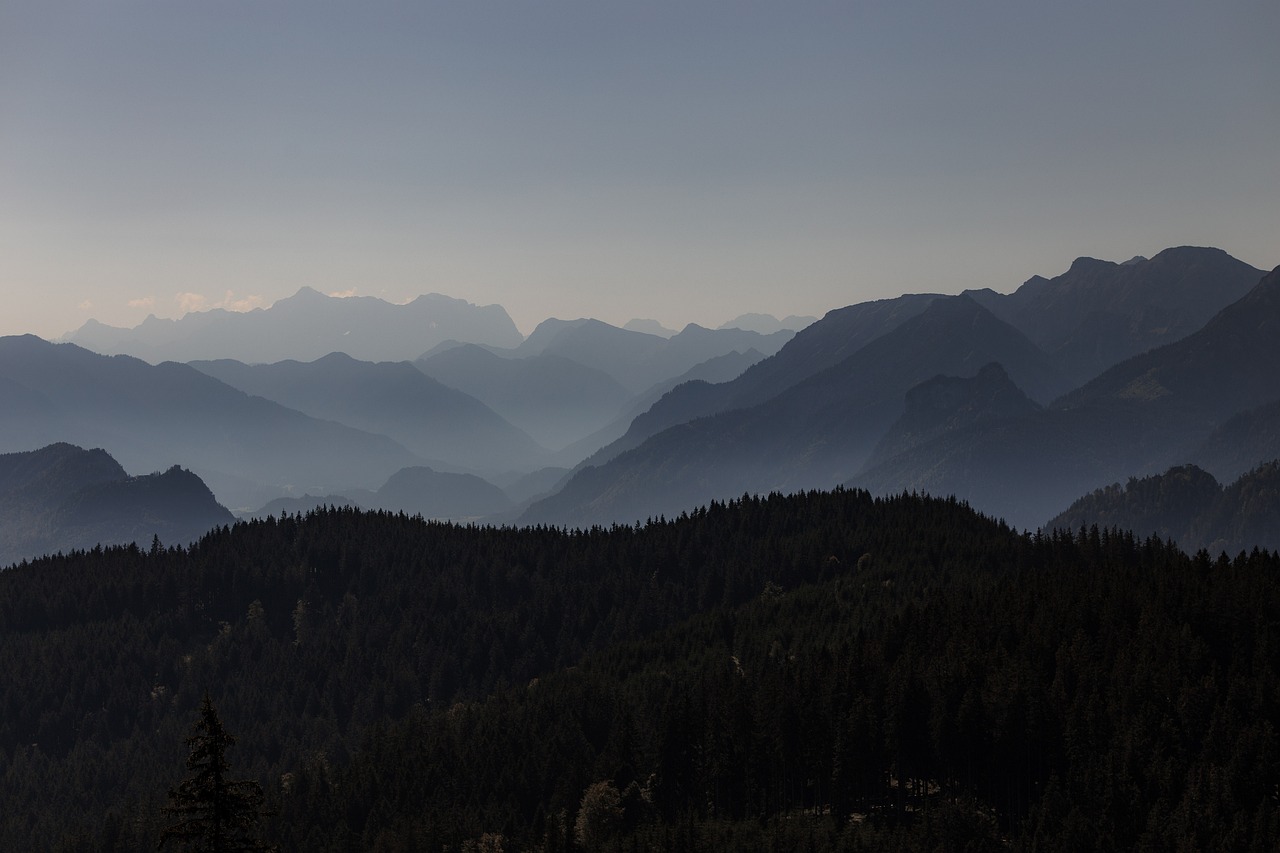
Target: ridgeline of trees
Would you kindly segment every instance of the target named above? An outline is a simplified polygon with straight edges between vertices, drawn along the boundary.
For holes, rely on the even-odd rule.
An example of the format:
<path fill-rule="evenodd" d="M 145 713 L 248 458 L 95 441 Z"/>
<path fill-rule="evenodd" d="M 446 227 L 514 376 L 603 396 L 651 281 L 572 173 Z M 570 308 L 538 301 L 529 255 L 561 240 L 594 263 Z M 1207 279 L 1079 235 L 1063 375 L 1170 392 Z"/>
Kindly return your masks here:
<path fill-rule="evenodd" d="M 342 508 L 218 529 L 189 549 L 108 549 L 47 559 L 0 574 L 0 848 L 71 851 L 153 849 L 166 825 L 164 791 L 183 778 L 184 739 L 207 691 L 236 740 L 236 771 L 265 790 L 264 838 L 284 850 L 863 849 L 1274 849 L 1280 841 L 1280 595 L 1275 554 L 1186 555 L 1168 542 L 1097 529 L 1039 537 L 1020 535 L 951 501 L 842 491 L 738 500 L 649 525 L 580 531 L 462 527 Z"/>

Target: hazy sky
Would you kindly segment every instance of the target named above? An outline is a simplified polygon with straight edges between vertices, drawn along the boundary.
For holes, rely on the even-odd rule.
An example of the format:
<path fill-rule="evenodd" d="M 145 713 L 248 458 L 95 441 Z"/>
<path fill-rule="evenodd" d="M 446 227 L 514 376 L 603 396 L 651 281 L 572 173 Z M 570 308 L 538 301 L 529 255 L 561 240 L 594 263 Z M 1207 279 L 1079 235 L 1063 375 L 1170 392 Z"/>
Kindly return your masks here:
<path fill-rule="evenodd" d="M 305 286 L 403 301 L 426 291 L 505 306 L 525 333 L 544 317 L 595 316 L 618 325 L 635 316 L 714 325 L 746 311 L 808 314 L 909 290 L 1012 289 L 1032 274 L 1057 275 L 1079 254 L 1119 261 L 1179 244 L 1215 245 L 1260 268 L 1280 264 L 1280 9 L 1273 0 L 1106 0 L 1102 2 L 615 2 L 363 2 L 0 0 L 0 332 L 59 336 L 91 317 L 119 326 L 215 305 L 242 308 L 268 304 Z"/>

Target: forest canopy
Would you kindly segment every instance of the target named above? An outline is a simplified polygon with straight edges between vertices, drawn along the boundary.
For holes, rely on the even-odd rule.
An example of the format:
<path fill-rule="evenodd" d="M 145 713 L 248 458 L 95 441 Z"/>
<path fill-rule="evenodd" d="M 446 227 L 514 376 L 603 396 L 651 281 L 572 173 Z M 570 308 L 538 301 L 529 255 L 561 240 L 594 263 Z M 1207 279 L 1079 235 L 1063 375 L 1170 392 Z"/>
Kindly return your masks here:
<path fill-rule="evenodd" d="M 1186 555 L 1168 542 L 1097 528 L 1043 536 L 1020 534 L 953 501 L 842 490 L 719 502 L 677 518 L 589 530 L 466 527 L 389 514 L 330 509 L 219 528 L 189 548 L 110 548 L 50 557 L 0 573 L 0 801 L 6 802 L 0 845 L 8 849 L 153 850 L 163 829 L 166 788 L 184 777 L 185 740 L 207 692 L 236 741 L 237 771 L 265 792 L 264 840 L 296 850 L 629 849 L 1273 849 L 1280 840 L 1280 744 L 1275 736 L 1280 709 L 1280 601 L 1275 554 Z"/>

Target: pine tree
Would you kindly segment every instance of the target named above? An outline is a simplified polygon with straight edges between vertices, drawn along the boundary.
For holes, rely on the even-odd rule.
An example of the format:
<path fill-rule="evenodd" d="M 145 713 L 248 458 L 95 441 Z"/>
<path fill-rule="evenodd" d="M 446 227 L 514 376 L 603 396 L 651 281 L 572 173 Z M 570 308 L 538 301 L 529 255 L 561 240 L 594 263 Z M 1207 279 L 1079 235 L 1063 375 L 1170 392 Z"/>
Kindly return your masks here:
<path fill-rule="evenodd" d="M 224 728 L 207 693 L 200 709 L 200 717 L 186 743 L 190 752 L 185 766 L 193 773 L 168 792 L 169 803 L 162 811 L 176 821 L 164 829 L 157 847 L 161 849 L 173 841 L 179 849 L 206 853 L 224 853 L 271 850 L 256 834 L 264 800 L 262 789 L 255 780 L 230 780 L 226 752 L 236 741 Z"/>

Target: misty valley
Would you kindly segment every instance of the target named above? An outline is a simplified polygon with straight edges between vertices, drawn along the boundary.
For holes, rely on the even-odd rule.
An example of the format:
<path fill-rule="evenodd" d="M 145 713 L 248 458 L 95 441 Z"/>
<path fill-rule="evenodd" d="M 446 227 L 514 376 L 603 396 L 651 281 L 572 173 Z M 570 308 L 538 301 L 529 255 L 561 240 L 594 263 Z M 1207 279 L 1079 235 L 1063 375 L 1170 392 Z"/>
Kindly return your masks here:
<path fill-rule="evenodd" d="M 91 321 L 62 340 L 0 337 L 0 829 L 0 849 L 147 851 L 174 840 L 217 788 L 179 787 L 201 748 L 222 745 L 244 809 L 225 850 L 1272 850 L 1280 842 L 1280 268 L 1266 273 L 1213 248 L 1179 247 L 1120 263 L 1082 258 L 1054 278 L 1035 276 L 1011 292 L 915 293 L 840 307 L 819 318 L 742 315 L 718 328 L 548 318 L 525 338 L 503 309 L 431 294 L 402 305 L 311 290 L 246 313 L 216 310 L 119 329 Z"/>

